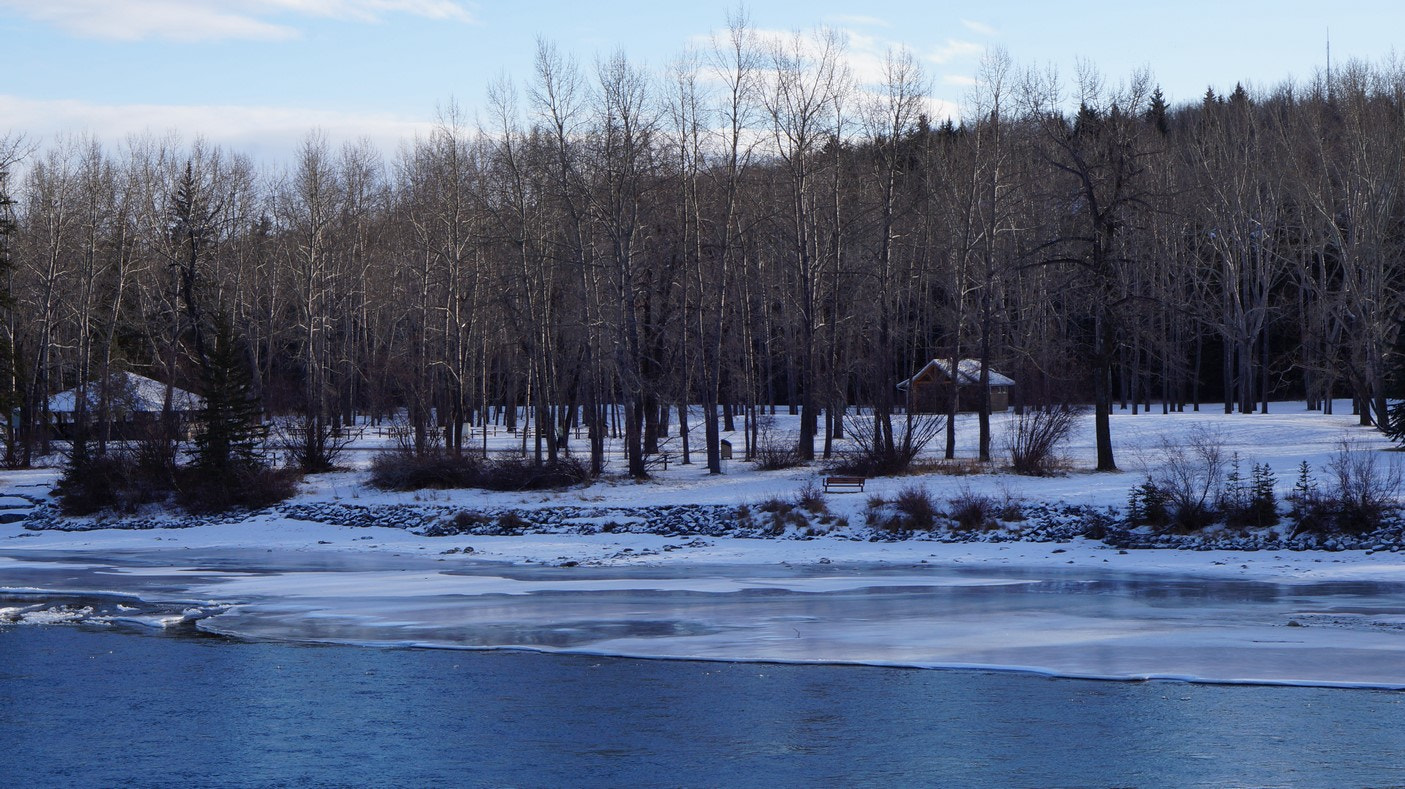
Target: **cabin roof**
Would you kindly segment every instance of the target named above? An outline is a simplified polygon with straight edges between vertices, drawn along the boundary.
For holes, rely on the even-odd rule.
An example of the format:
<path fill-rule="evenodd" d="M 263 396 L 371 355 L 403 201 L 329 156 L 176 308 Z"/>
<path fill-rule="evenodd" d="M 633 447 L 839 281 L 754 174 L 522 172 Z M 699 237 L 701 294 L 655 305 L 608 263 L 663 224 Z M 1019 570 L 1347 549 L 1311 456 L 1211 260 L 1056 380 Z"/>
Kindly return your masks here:
<path fill-rule="evenodd" d="M 157 413 L 164 409 L 167 385 L 158 381 L 130 372 L 117 372 L 109 377 L 109 396 L 115 410 L 132 413 L 136 412 Z M 49 401 L 49 411 L 53 413 L 75 413 L 78 400 L 79 388 L 73 388 L 54 395 Z M 194 411 L 203 407 L 203 399 L 181 388 L 172 388 L 172 409 L 177 412 Z M 95 381 L 87 385 L 87 402 L 89 410 L 96 411 L 99 395 L 99 383 Z"/>
<path fill-rule="evenodd" d="M 949 359 L 932 359 L 912 377 L 899 383 L 898 388 L 903 389 L 909 388 L 912 382 L 932 374 L 940 375 L 947 380 L 951 380 Z M 957 364 L 956 377 L 958 386 L 979 386 L 981 362 L 975 359 L 960 359 Z M 1014 380 L 996 371 L 992 368 L 988 368 L 989 386 L 1015 386 Z"/>

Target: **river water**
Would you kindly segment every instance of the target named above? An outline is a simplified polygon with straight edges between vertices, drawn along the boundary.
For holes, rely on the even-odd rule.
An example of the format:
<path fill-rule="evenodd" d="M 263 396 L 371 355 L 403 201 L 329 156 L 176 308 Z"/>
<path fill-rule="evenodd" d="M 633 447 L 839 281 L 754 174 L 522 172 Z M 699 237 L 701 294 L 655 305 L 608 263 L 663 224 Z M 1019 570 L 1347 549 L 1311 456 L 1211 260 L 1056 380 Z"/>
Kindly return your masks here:
<path fill-rule="evenodd" d="M 208 552 L 171 567 L 169 555 L 29 556 L 0 565 L 0 690 L 0 786 L 901 786 L 1405 786 L 1405 694 L 1405 653 L 1400 586 L 1375 584 L 1291 585 L 1084 573 L 986 572 L 914 567 L 560 569 L 326 557 L 279 560 L 243 553 Z M 1097 681 L 1077 677 L 1190 677 L 1203 682 Z M 967 667 L 935 671 L 872 665 Z M 614 655 L 709 659 L 631 660 Z"/>

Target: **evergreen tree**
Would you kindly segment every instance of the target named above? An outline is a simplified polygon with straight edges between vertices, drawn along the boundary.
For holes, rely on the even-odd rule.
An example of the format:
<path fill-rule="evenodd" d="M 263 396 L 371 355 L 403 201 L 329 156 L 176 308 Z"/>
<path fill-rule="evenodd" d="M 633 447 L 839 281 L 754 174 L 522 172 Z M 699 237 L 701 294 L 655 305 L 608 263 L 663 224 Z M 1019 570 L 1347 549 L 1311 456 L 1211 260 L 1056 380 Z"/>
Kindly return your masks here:
<path fill-rule="evenodd" d="M 1145 120 L 1163 136 L 1169 134 L 1169 125 L 1167 117 L 1168 107 L 1161 89 L 1158 85 L 1151 95 L 1148 108 L 1145 112 Z"/>
<path fill-rule="evenodd" d="M 1231 94 L 1229 98 L 1229 105 L 1237 107 L 1249 106 L 1252 102 L 1246 90 L 1241 83 L 1236 83 L 1235 89 Z"/>
<path fill-rule="evenodd" d="M 264 437 L 261 407 L 255 394 L 252 373 L 228 320 L 221 315 L 214 321 L 212 343 L 201 376 L 205 402 L 201 413 L 199 431 L 195 438 L 195 465 L 200 471 L 216 475 L 235 474 L 263 467 L 260 446 Z"/>
<path fill-rule="evenodd" d="M 1396 340 L 1388 355 L 1389 367 L 1386 378 L 1386 394 L 1390 401 L 1387 408 L 1384 422 L 1381 426 L 1381 431 L 1399 445 L 1405 445 L 1405 330 L 1398 333 Z"/>

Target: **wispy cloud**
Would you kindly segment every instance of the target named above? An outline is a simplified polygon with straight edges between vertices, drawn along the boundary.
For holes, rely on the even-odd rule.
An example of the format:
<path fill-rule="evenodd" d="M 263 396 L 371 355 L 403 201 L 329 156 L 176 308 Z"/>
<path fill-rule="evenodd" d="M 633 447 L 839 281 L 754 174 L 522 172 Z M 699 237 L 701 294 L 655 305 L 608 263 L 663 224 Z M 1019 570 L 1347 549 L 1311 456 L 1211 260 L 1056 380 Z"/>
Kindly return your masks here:
<path fill-rule="evenodd" d="M 998 35 L 998 30 L 990 25 L 976 20 L 964 19 L 960 22 L 966 29 L 977 34 L 987 36 L 993 36 Z"/>
<path fill-rule="evenodd" d="M 892 26 L 887 20 L 873 16 L 861 15 L 831 15 L 824 18 L 830 24 L 841 27 L 877 27 L 888 28 Z"/>
<path fill-rule="evenodd" d="M 309 131 L 319 129 L 335 142 L 368 139 L 387 155 L 393 154 L 401 143 L 429 133 L 434 125 L 429 119 L 414 119 L 387 113 L 362 113 L 265 106 L 221 105 L 102 104 L 72 100 L 38 100 L 0 94 L 0 118 L 4 118 L 8 128 L 40 142 L 65 134 L 90 133 L 106 144 L 117 145 L 133 135 L 174 133 L 188 140 L 196 136 L 276 162 L 285 161 Z"/>
<path fill-rule="evenodd" d="M 857 30 L 853 28 L 836 26 L 832 28 L 842 36 L 845 46 L 843 56 L 844 62 L 855 81 L 861 84 L 878 84 L 885 79 L 885 63 L 889 52 L 895 52 L 905 49 L 911 52 L 915 58 L 929 64 L 944 65 L 968 59 L 974 61 L 984 53 L 986 45 L 977 42 L 951 38 L 938 45 L 921 46 L 894 39 L 885 34 Z M 771 29 L 754 29 L 753 33 L 761 47 L 780 46 L 787 49 L 795 43 L 796 32 Z M 802 54 L 813 56 L 819 54 L 814 39 L 802 33 L 800 43 Z M 701 46 L 707 46 L 707 38 L 700 37 L 695 40 Z"/>
<path fill-rule="evenodd" d="M 986 45 L 976 42 L 957 39 L 949 39 L 940 45 L 917 51 L 916 54 L 929 62 L 937 64 L 945 64 L 963 58 L 977 58 L 986 51 Z"/>
<path fill-rule="evenodd" d="M 38 0 L 0 0 L 0 7 L 81 37 L 127 41 L 154 39 L 195 42 L 229 39 L 284 40 L 300 37 L 297 19 L 316 18 L 335 19 L 374 23 L 396 14 L 448 21 L 473 22 L 473 17 L 459 0 Z"/>

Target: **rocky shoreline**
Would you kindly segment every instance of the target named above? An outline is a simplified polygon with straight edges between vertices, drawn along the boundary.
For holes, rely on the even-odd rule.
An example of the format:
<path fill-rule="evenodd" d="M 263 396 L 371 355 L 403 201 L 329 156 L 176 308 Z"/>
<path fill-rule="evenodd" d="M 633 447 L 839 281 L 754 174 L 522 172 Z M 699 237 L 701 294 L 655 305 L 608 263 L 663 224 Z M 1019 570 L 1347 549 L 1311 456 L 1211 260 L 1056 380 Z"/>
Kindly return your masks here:
<path fill-rule="evenodd" d="M 462 535 L 589 534 L 616 533 L 796 540 L 823 538 L 873 542 L 916 540 L 943 543 L 996 542 L 1065 543 L 1079 538 L 1103 542 L 1109 548 L 1125 550 L 1161 549 L 1207 551 L 1328 550 L 1400 551 L 1405 548 L 1405 523 L 1397 519 L 1382 528 L 1363 535 L 1292 535 L 1288 525 L 1256 530 L 1214 530 L 1193 534 L 1175 534 L 1125 526 L 1116 510 L 1058 503 L 1024 506 L 1022 520 L 997 524 L 993 529 L 962 529 L 947 520 L 930 530 L 893 530 L 874 526 L 815 523 L 783 526 L 760 522 L 740 507 L 728 505 L 666 505 L 623 507 L 566 506 L 477 510 L 441 505 L 403 504 L 362 505 L 337 502 L 285 504 L 267 509 L 202 516 L 158 512 L 124 517 L 75 518 L 63 516 L 49 504 L 37 505 L 20 523 L 28 531 L 84 531 L 104 529 L 167 529 L 232 524 L 256 518 L 280 518 L 358 528 L 380 527 L 400 529 L 428 537 Z"/>

